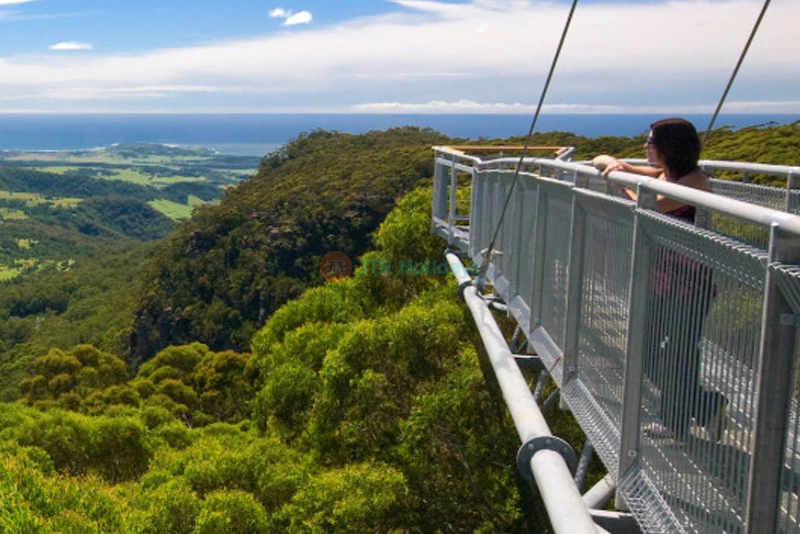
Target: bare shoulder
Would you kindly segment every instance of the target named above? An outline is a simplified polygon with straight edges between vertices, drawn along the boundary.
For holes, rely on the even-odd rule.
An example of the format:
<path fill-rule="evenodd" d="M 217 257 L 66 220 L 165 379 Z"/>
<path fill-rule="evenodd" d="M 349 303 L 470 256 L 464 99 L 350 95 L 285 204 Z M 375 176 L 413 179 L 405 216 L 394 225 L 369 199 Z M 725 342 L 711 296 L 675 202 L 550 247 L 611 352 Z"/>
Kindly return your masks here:
<path fill-rule="evenodd" d="M 681 185 L 698 189 L 705 191 L 710 191 L 710 176 L 700 169 L 698 169 L 681 177 L 676 183 Z"/>

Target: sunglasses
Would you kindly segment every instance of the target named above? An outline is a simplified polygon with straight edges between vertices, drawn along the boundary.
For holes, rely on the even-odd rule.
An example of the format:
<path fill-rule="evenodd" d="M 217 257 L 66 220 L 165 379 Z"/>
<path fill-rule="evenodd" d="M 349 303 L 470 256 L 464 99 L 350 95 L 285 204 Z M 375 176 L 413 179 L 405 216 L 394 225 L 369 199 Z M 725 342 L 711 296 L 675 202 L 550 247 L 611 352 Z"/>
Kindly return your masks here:
<path fill-rule="evenodd" d="M 655 144 L 654 143 L 654 137 L 652 136 L 648 136 L 646 142 L 646 144 L 651 145 Z"/>

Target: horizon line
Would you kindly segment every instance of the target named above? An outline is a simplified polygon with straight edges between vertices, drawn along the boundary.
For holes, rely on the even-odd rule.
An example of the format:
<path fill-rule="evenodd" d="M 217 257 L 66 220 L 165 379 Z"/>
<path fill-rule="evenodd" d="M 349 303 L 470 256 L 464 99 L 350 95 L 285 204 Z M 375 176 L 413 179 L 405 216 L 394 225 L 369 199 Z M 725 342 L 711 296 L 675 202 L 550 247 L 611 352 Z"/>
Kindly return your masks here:
<path fill-rule="evenodd" d="M 392 116 L 423 115 L 428 116 L 467 115 L 484 116 L 488 115 L 517 116 L 532 116 L 531 112 L 489 111 L 410 111 L 406 112 L 398 111 L 384 112 L 374 111 L 96 111 L 88 110 L 74 111 L 52 110 L 0 110 L 0 115 L 373 115 Z M 588 115 L 650 115 L 654 114 L 682 116 L 703 115 L 712 115 L 713 111 L 693 111 L 635 110 L 627 111 L 567 111 L 541 112 L 541 116 Z M 719 116 L 738 115 L 778 115 L 782 116 L 796 115 L 800 121 L 800 112 L 782 111 L 722 111 Z"/>

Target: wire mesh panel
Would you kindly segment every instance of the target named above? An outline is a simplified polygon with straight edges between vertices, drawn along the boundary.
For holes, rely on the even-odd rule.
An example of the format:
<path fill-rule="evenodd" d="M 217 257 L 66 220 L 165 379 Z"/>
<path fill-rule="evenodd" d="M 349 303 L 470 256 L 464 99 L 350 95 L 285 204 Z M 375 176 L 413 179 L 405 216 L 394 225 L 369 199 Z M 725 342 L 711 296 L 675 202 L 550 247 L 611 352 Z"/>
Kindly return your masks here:
<path fill-rule="evenodd" d="M 441 158 L 437 158 L 434 177 L 433 204 L 433 217 L 438 219 L 445 220 L 448 214 L 448 196 L 449 190 L 450 168 L 446 165 L 445 160 Z"/>
<path fill-rule="evenodd" d="M 470 223 L 472 210 L 472 168 L 462 163 L 458 163 L 454 157 L 447 158 L 442 156 L 438 151 L 435 163 L 434 175 L 432 213 L 432 231 L 447 240 L 449 245 L 454 248 L 465 250 L 469 248 Z"/>
<path fill-rule="evenodd" d="M 530 320 L 531 297 L 533 290 L 534 232 L 538 195 L 538 188 L 535 178 L 529 175 L 521 174 L 517 185 L 515 194 L 513 242 L 511 247 L 515 252 L 514 269 L 512 273 L 509 304 L 513 306 L 526 316 L 526 323 Z"/>
<path fill-rule="evenodd" d="M 486 174 L 486 208 L 485 217 L 482 222 L 483 228 L 481 239 L 481 245 L 480 254 L 485 254 L 491 242 L 496 227 L 499 221 L 503 198 L 502 175 L 502 171 L 494 171 Z M 483 258 L 483 261 L 489 261 L 489 258 Z"/>
<path fill-rule="evenodd" d="M 573 222 L 575 235 L 581 243 L 579 258 L 571 258 L 571 270 L 581 265 L 579 291 L 571 289 L 569 306 L 579 306 L 575 341 L 568 341 L 576 332 L 566 332 L 565 365 L 574 366 L 577 371 L 567 383 L 562 385 L 562 396 L 610 473 L 619 472 L 620 428 L 619 414 L 622 402 L 627 322 L 627 315 L 633 224 L 633 204 L 580 189 L 574 189 L 577 203 Z M 576 281 L 576 275 L 572 273 L 571 283 Z M 577 358 L 570 355 L 571 351 L 577 352 Z"/>
<path fill-rule="evenodd" d="M 794 214 L 800 214 L 800 190 L 796 189 L 788 190 L 787 211 Z"/>
<path fill-rule="evenodd" d="M 468 226 L 469 217 L 471 210 L 471 194 L 472 172 L 466 170 L 461 166 L 456 171 L 456 198 L 455 213 L 456 219 L 455 223 L 460 226 Z"/>
<path fill-rule="evenodd" d="M 490 227 L 490 204 L 492 201 L 490 194 L 491 176 L 496 173 L 484 171 L 475 173 L 472 186 L 472 203 L 470 225 L 470 237 L 469 254 L 474 259 L 479 260 L 481 251 L 488 247 Z"/>
<path fill-rule="evenodd" d="M 711 192 L 727 197 L 777 210 L 785 210 L 787 201 L 787 190 L 782 188 L 716 179 L 711 179 Z M 760 248 L 767 248 L 769 241 L 769 232 L 766 227 L 745 222 L 735 218 L 719 213 L 714 213 L 710 219 L 708 228 L 744 243 Z"/>
<path fill-rule="evenodd" d="M 579 337 L 579 376 L 616 428 L 620 429 L 620 422 L 628 316 L 627 312 L 633 228 L 633 211 L 631 203 L 605 197 L 582 195 L 578 198 L 586 214 L 583 260 L 583 277 Z"/>
<path fill-rule="evenodd" d="M 745 506 L 753 424 L 756 365 L 760 339 L 766 253 L 659 214 L 641 212 L 642 226 L 652 244 L 644 370 L 642 413 L 641 467 L 687 532 L 741 532 Z"/>
<path fill-rule="evenodd" d="M 734 199 L 758 205 L 777 210 L 783 210 L 786 205 L 786 198 L 787 190 L 784 188 L 762 185 L 752 184 L 713 178 L 710 180 L 711 186 L 711 192 Z"/>
<path fill-rule="evenodd" d="M 769 230 L 764 226 L 746 222 L 730 216 L 718 213 L 714 213 L 711 217 L 709 223 L 708 228 L 718 233 L 747 245 L 764 249 L 768 248 L 769 242 Z"/>
<path fill-rule="evenodd" d="M 449 227 L 448 214 L 449 198 L 448 200 L 449 189 L 450 169 L 448 165 L 449 162 L 443 158 L 437 157 L 435 161 L 432 210 L 432 232 L 449 241 Z"/>
<path fill-rule="evenodd" d="M 491 279 L 496 291 L 504 300 L 509 301 L 509 276 L 513 264 L 514 256 L 517 252 L 513 249 L 514 206 L 513 197 L 516 186 L 514 179 L 514 172 L 503 171 L 498 173 L 496 194 L 493 210 L 496 215 L 491 229 L 491 236 L 496 236 L 492 256 L 489 260 L 495 268 L 491 271 Z"/>
<path fill-rule="evenodd" d="M 544 265 L 542 291 L 537 300 L 541 307 L 540 324 L 558 346 L 563 347 L 564 336 L 570 242 L 570 223 L 572 207 L 572 192 L 569 186 L 542 180 L 539 186 L 539 194 L 546 197 L 546 214 L 544 254 L 541 260 Z"/>

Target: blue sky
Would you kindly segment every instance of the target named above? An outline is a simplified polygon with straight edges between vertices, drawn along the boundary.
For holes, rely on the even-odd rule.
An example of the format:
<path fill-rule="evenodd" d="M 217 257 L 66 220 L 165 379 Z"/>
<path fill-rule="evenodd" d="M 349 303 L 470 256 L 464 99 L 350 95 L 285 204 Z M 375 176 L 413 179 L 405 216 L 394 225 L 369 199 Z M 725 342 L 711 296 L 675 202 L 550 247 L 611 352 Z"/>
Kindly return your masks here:
<path fill-rule="evenodd" d="M 305 1 L 283 0 L 139 0 L 135 2 L 99 0 L 0 0 L 0 112 L 209 112 L 532 113 L 570 6 L 568 0 L 315 0 Z M 618 112 L 700 113 L 713 111 L 762 5 L 762 0 L 581 0 L 546 101 L 545 112 Z M 800 1 L 773 0 L 723 111 L 730 113 L 800 113 L 800 41 L 797 37 Z"/>

